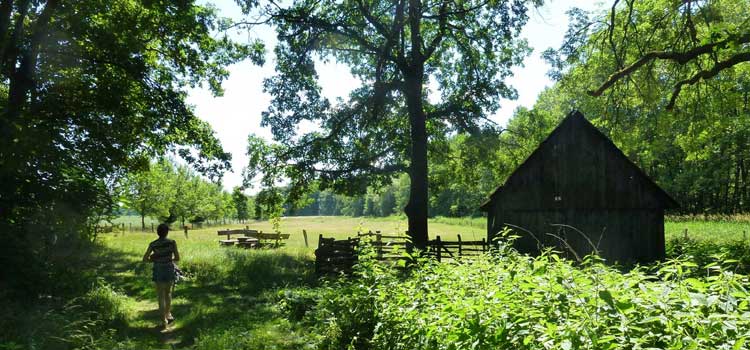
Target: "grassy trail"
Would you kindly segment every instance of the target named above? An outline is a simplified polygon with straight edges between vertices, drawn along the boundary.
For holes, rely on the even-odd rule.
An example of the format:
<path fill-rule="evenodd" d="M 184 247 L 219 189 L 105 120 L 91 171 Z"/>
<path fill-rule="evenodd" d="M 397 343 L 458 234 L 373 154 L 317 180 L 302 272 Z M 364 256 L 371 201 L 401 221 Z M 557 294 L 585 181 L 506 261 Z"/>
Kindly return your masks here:
<path fill-rule="evenodd" d="M 180 230 L 171 231 L 169 237 L 176 240 L 183 259 L 178 265 L 189 275 L 188 280 L 175 285 L 173 308 L 176 320 L 167 332 L 159 332 L 157 306 L 154 289 L 150 280 L 150 264 L 140 261 L 147 244 L 157 236 L 151 233 L 131 232 L 102 234 L 99 238 L 105 249 L 99 257 L 101 277 L 124 295 L 128 327 L 119 331 L 127 338 L 135 339 L 146 347 L 172 346 L 182 348 L 194 345 L 196 341 L 209 342 L 200 346 L 209 347 L 213 338 L 224 339 L 227 332 L 250 341 L 264 342 L 280 349 L 297 349 L 303 347 L 303 330 L 295 329 L 274 305 L 279 293 L 293 288 L 311 288 L 319 282 L 312 273 L 313 255 L 319 236 L 342 238 L 356 236 L 357 231 L 380 231 L 385 234 L 404 233 L 407 220 L 396 218 L 295 217 L 282 219 L 280 230 L 291 235 L 285 248 L 250 250 L 219 246 L 217 231 L 223 229 L 251 228 L 266 231 L 272 231 L 271 223 L 266 221 L 251 221 L 245 224 L 222 225 L 188 231 L 187 236 Z M 477 225 L 455 225 L 460 222 L 440 222 L 431 222 L 431 232 L 446 239 L 454 239 L 458 233 L 465 239 L 482 239 L 484 228 Z M 303 229 L 308 233 L 308 247 L 305 247 Z"/>
<path fill-rule="evenodd" d="M 187 238 L 182 231 L 171 231 L 169 237 L 176 240 L 183 258 L 178 265 L 190 277 L 176 286 L 174 293 L 173 308 L 176 321 L 168 332 L 159 332 L 155 292 L 151 280 L 151 265 L 139 261 L 149 242 L 157 237 L 152 233 L 103 233 L 99 238 L 104 248 L 97 258 L 101 278 L 124 296 L 128 327 L 118 330 L 119 336 L 136 341 L 142 348 L 188 348 L 224 348 L 231 345 L 225 342 L 240 342 L 249 348 L 266 349 L 304 349 L 311 336 L 297 324 L 293 324 L 277 305 L 281 294 L 289 291 L 315 288 L 319 282 L 313 273 L 314 249 L 317 245 L 318 236 L 343 238 L 356 236 L 357 231 L 380 231 L 385 234 L 404 233 L 407 220 L 399 218 L 293 217 L 282 219 L 280 231 L 291 235 L 286 247 L 275 249 L 246 250 L 233 247 L 219 247 L 217 231 L 223 229 L 251 228 L 266 231 L 272 231 L 271 223 L 266 221 L 251 221 L 245 224 L 223 225 L 189 231 Z M 681 235 L 687 227 L 690 237 L 711 240 L 725 240 L 741 238 L 743 230 L 748 230 L 748 225 L 743 223 L 667 222 L 665 226 L 668 239 Z M 461 234 L 464 240 L 482 239 L 485 235 L 484 218 L 466 219 L 438 218 L 430 221 L 431 239 L 438 235 L 447 240 Z M 303 229 L 308 233 L 308 248 L 302 234 Z"/>

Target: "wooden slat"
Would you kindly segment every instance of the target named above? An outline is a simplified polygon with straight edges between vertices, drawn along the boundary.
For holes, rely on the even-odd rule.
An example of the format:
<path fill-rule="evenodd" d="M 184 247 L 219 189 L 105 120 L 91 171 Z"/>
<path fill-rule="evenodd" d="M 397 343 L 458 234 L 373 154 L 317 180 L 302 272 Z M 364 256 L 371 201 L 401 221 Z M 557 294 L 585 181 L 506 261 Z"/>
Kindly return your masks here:
<path fill-rule="evenodd" d="M 321 272 L 346 272 L 351 271 L 353 266 L 358 260 L 358 247 L 362 237 L 373 237 L 364 241 L 373 247 L 376 254 L 376 259 L 383 262 L 388 261 L 409 260 L 399 252 L 411 243 L 403 236 L 389 236 L 370 232 L 368 233 L 359 233 L 357 237 L 343 240 L 336 240 L 332 238 L 325 238 L 320 234 L 318 248 L 315 252 L 316 258 L 316 271 Z M 428 250 L 426 254 L 435 258 L 439 261 L 443 258 L 454 260 L 479 256 L 483 254 L 488 248 L 484 240 L 480 241 L 462 241 L 459 234 L 458 241 L 442 241 L 439 236 L 428 242 Z"/>
<path fill-rule="evenodd" d="M 407 242 L 387 241 L 383 241 L 379 242 L 371 242 L 372 245 L 377 246 L 405 246 L 410 243 L 408 242 Z"/>
<path fill-rule="evenodd" d="M 406 240 L 410 238 L 409 236 L 391 235 L 382 235 L 381 233 L 380 237 L 384 239 L 399 239 Z M 374 237 L 378 235 L 377 233 L 358 233 L 359 238 L 360 237 Z"/>

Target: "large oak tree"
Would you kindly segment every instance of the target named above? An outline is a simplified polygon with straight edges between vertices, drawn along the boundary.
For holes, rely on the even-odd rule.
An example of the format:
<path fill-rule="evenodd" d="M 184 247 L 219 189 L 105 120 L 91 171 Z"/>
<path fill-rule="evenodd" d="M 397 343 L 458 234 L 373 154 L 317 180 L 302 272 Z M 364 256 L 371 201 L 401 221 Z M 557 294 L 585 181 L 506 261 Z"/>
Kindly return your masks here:
<path fill-rule="evenodd" d="M 271 127 L 275 143 L 269 144 L 254 136 L 249 139 L 249 178 L 264 172 L 263 183 L 266 187 L 276 186 L 285 178 L 291 187 L 289 200 L 297 199 L 313 183 L 345 193 L 363 193 L 368 184 L 377 186 L 389 182 L 395 172 L 407 171 L 410 177 L 410 198 L 405 210 L 409 220 L 409 232 L 416 247 L 424 248 L 427 242 L 428 192 L 428 151 L 431 138 L 441 138 L 451 131 L 474 131 L 493 126 L 487 117 L 499 108 L 499 99 L 515 97 L 516 92 L 503 81 L 511 74 L 511 67 L 521 63 L 528 51 L 525 41 L 517 39 L 522 27 L 526 23 L 528 6 L 541 1 L 507 0 L 299 0 L 285 6 L 272 2 L 262 9 L 265 20 L 276 26 L 279 40 L 276 50 L 276 75 L 265 81 L 264 90 L 273 96 L 271 106 L 263 115 L 262 125 Z M 346 100 L 333 103 L 322 96 L 315 65 L 327 61 L 344 63 L 361 83 Z M 314 124 L 313 131 L 300 133 L 300 123 Z"/>

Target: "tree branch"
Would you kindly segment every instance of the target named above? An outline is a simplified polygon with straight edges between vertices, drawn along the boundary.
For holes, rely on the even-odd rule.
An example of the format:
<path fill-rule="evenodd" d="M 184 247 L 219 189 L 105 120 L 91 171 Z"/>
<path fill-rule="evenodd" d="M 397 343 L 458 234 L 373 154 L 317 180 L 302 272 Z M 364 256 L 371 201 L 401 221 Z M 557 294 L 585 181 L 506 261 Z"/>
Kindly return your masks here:
<path fill-rule="evenodd" d="M 448 0 L 443 0 L 442 4 L 439 11 L 439 18 L 438 22 L 439 24 L 439 28 L 437 33 L 428 46 L 423 56 L 423 59 L 426 60 L 430 58 L 443 39 L 447 25 L 448 17 L 447 12 Z"/>
<path fill-rule="evenodd" d="M 686 85 L 692 85 L 703 79 L 709 79 L 719 74 L 723 70 L 743 62 L 750 62 L 750 52 L 744 52 L 735 55 L 726 60 L 718 62 L 709 70 L 703 70 L 698 72 L 690 78 L 681 81 L 676 84 L 669 102 L 667 106 L 666 105 L 667 110 L 671 110 L 674 106 L 677 98 L 680 93 L 683 86 Z"/>
<path fill-rule="evenodd" d="M 682 65 L 699 56 L 714 52 L 715 49 L 724 47 L 731 42 L 738 44 L 744 44 L 750 42 L 750 34 L 735 35 L 724 40 L 699 46 L 685 52 L 653 51 L 647 53 L 630 65 L 610 75 L 607 80 L 603 83 L 595 90 L 588 91 L 588 94 L 596 97 L 601 95 L 606 90 L 622 78 L 634 72 L 644 65 L 656 59 L 671 60 L 676 62 Z"/>
<path fill-rule="evenodd" d="M 464 9 L 453 11 L 448 11 L 444 12 L 444 16 L 462 15 L 482 8 L 486 6 L 490 1 L 485 1 L 477 5 Z M 443 14 L 439 13 L 438 15 L 424 15 L 423 18 L 433 20 L 437 19 L 439 20 L 443 18 Z"/>
<path fill-rule="evenodd" d="M 612 5 L 610 17 L 610 25 L 608 38 L 614 56 L 619 68 L 621 67 L 622 63 L 617 51 L 617 48 L 613 38 L 616 24 L 616 7 L 620 0 L 615 0 Z"/>
<path fill-rule="evenodd" d="M 378 21 L 372 14 L 369 7 L 365 6 L 362 0 L 357 0 L 356 2 L 357 6 L 366 20 L 377 30 L 377 32 L 385 38 L 390 38 L 391 34 L 384 24 Z"/>

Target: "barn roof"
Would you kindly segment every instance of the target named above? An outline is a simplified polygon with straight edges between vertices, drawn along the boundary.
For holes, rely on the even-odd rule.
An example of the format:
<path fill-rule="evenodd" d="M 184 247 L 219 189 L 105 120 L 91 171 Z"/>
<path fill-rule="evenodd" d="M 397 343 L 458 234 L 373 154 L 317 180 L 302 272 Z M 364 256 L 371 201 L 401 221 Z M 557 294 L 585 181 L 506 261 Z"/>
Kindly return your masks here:
<path fill-rule="evenodd" d="M 650 202 L 642 207 L 676 208 L 680 205 L 673 199 L 624 154 L 610 139 L 603 134 L 578 111 L 572 111 L 507 179 L 504 184 L 496 188 L 487 200 L 480 206 L 480 210 L 487 211 L 494 202 L 509 193 L 513 194 L 505 197 L 514 198 L 531 187 L 541 185 L 532 181 L 544 182 L 542 174 L 549 174 L 549 168 L 555 167 L 543 164 L 550 161 L 550 153 L 554 153 L 561 142 L 568 142 L 567 147 L 569 154 L 573 154 L 579 162 L 586 156 L 579 155 L 586 152 L 588 147 L 596 146 L 607 160 L 616 163 L 618 171 L 601 171 L 607 174 L 605 179 L 596 180 L 606 182 L 618 181 L 610 177 L 628 176 L 630 181 L 625 184 L 636 184 L 643 194 L 634 194 L 629 191 L 619 191 L 611 196 L 633 197 L 626 200 L 617 200 L 618 204 L 610 205 L 631 208 L 639 208 L 638 203 L 642 201 Z M 568 165 L 563 159 L 564 164 L 554 169 L 575 173 L 579 171 L 572 165 Z M 609 205 L 606 199 L 601 199 L 606 193 L 591 202 L 597 201 L 605 207 Z M 603 188 L 612 188 L 613 184 L 606 184 L 597 190 L 604 192 Z M 578 174 L 571 174 L 571 178 L 575 178 Z M 574 191 L 569 197 L 576 197 Z M 544 203 L 540 208 L 546 206 L 553 207 Z M 585 197 L 578 202 L 586 201 Z M 594 171 L 594 175 L 602 173 Z M 580 182 L 586 180 L 575 179 Z M 523 209 L 536 209 L 529 207 Z"/>

